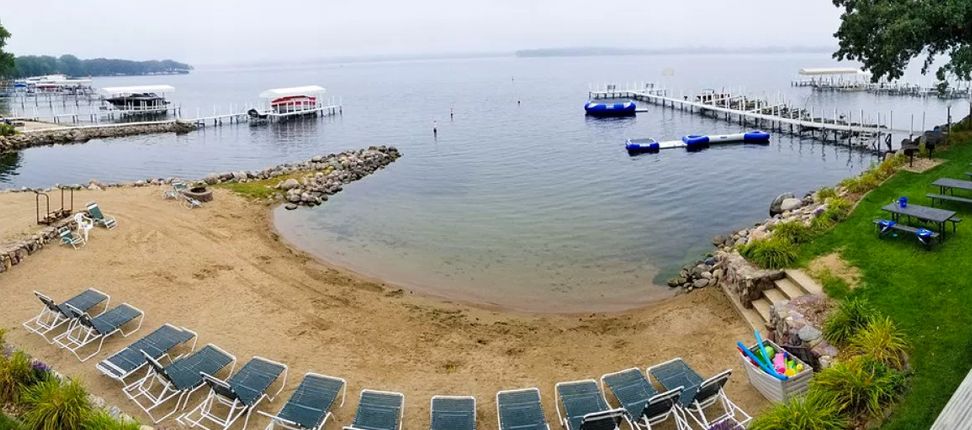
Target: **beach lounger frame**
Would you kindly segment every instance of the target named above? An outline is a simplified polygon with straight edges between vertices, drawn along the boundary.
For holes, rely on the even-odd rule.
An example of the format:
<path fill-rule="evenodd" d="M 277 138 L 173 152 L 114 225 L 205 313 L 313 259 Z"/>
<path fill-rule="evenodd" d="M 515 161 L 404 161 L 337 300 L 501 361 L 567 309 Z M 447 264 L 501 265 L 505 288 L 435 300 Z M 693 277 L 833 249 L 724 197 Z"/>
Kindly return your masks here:
<path fill-rule="evenodd" d="M 405 397 L 403 393 L 390 391 L 386 391 L 367 389 L 363 389 L 359 395 L 359 399 L 366 393 L 380 394 L 381 395 L 397 396 L 401 398 L 401 406 L 399 409 L 398 425 L 397 426 L 398 430 L 402 430 L 404 413 L 404 407 Z M 354 421 L 352 425 L 343 427 L 344 430 L 365 430 L 354 426 Z M 356 411 L 355 420 L 356 422 L 358 417 L 358 412 Z M 358 407 L 360 412 L 360 402 Z M 395 430 L 393 429 L 383 429 L 386 430 Z"/>
<path fill-rule="evenodd" d="M 436 400 L 472 400 L 473 429 L 448 429 L 451 430 L 475 430 L 477 417 L 476 408 L 477 403 L 475 397 L 471 396 L 458 396 L 436 395 L 430 399 L 430 430 L 443 430 L 441 429 L 436 429 L 434 425 L 435 421 L 435 415 L 436 411 L 434 407 Z"/>
<path fill-rule="evenodd" d="M 86 245 L 86 241 L 83 236 L 73 231 L 70 227 L 65 226 L 60 228 L 56 231 L 60 240 L 59 244 L 64 245 L 71 245 L 75 250 L 79 249 L 79 244 L 81 248 Z"/>
<path fill-rule="evenodd" d="M 178 389 L 165 373 L 165 368 L 153 358 L 145 354 L 149 367 L 145 376 L 125 386 L 122 392 L 151 418 L 154 423 L 158 423 L 188 406 L 189 398 L 206 384 L 200 379 L 198 384 L 183 390 Z M 230 358 L 232 360 L 217 373 L 222 373 L 223 369 L 229 368 L 227 375 L 232 375 L 235 370 L 237 358 L 233 355 L 215 345 L 210 343 L 201 348 L 197 353 L 210 347 Z M 152 411 L 175 398 L 176 402 L 172 410 L 166 414 L 158 418 L 152 415 Z M 144 405 L 140 399 L 145 399 Z"/>
<path fill-rule="evenodd" d="M 81 362 L 85 362 L 100 352 L 106 339 L 114 334 L 121 333 L 123 337 L 127 337 L 140 329 L 144 320 L 144 311 L 127 303 L 122 303 L 121 305 L 101 313 L 97 317 L 93 317 L 69 304 L 65 304 L 79 315 L 69 326 L 68 330 L 54 338 L 55 343 L 60 347 L 69 351 L 77 357 Z M 101 317 L 122 306 L 126 306 L 136 311 L 137 315 L 124 323 L 104 333 L 99 332 L 90 322 L 92 319 Z M 96 350 L 85 357 L 81 357 L 78 352 L 82 348 L 95 342 L 99 342 Z M 122 328 L 138 319 L 138 325 L 130 331 L 125 332 Z"/>
<path fill-rule="evenodd" d="M 109 230 L 113 229 L 117 226 L 117 222 L 114 216 L 111 216 L 104 213 L 96 201 L 90 201 L 85 206 L 85 207 L 96 226 L 99 225 L 104 227 Z"/>
<path fill-rule="evenodd" d="M 44 338 L 50 344 L 54 344 L 54 340 L 47 337 L 49 333 L 77 318 L 73 315 L 69 316 L 62 312 L 57 304 L 49 297 L 37 291 L 32 292 L 44 305 L 40 313 L 34 317 L 21 324 L 29 332 L 37 334 Z M 88 308 L 87 311 L 103 303 L 102 313 L 107 310 L 111 300 L 110 295 L 93 288 L 89 288 L 66 301 L 66 303 L 84 294 L 89 290 L 104 296 L 102 300 Z"/>
<path fill-rule="evenodd" d="M 325 412 L 324 417 L 318 425 L 310 428 L 304 427 L 293 421 L 280 417 L 279 411 L 276 415 L 261 411 L 256 412 L 267 417 L 271 420 L 265 430 L 273 430 L 279 427 L 290 430 L 322 430 L 328 421 L 333 415 L 329 407 Z M 304 376 L 305 380 L 308 377 L 314 377 L 333 380 L 341 382 L 341 404 L 337 407 L 343 407 L 346 398 L 347 382 L 345 379 L 312 372 L 307 372 Z"/>
<path fill-rule="evenodd" d="M 570 416 L 564 416 L 568 412 L 561 396 L 560 388 L 564 386 L 584 384 L 592 384 L 597 390 L 597 400 L 604 400 L 605 406 L 607 406 L 607 402 L 604 398 L 603 391 L 596 381 L 592 379 L 561 382 L 556 383 L 554 387 L 555 407 L 559 421 L 564 428 L 568 430 L 581 430 L 586 429 L 585 424 L 600 421 L 611 421 L 614 425 L 614 430 L 619 430 L 621 421 L 624 420 L 630 424 L 630 420 L 625 419 L 626 413 L 624 408 L 611 409 L 608 407 L 599 411 L 588 413 L 583 416 L 579 427 L 575 429 L 571 428 L 570 423 Z M 560 414 L 563 407 L 565 414 Z"/>
<path fill-rule="evenodd" d="M 503 425 L 500 397 L 502 394 L 509 393 L 511 394 L 521 392 L 532 391 L 536 392 L 538 399 L 542 399 L 542 398 L 539 388 L 534 387 L 520 389 L 504 390 L 497 392 L 495 399 L 497 407 L 497 421 L 499 426 L 499 430 L 507 430 Z M 544 418 L 544 423 L 547 430 L 550 430 L 549 423 L 544 415 L 543 416 L 542 404 L 541 405 L 540 411 Z"/>
<path fill-rule="evenodd" d="M 702 381 L 695 392 L 691 402 L 687 406 L 681 403 L 679 407 L 701 427 L 706 430 L 717 424 L 728 421 L 745 427 L 753 418 L 731 401 L 725 393 L 723 388 L 731 375 L 731 370 L 726 370 L 708 379 Z M 647 368 L 646 373 L 659 380 L 651 371 L 680 361 L 690 371 L 694 372 L 698 376 L 697 372 L 685 363 L 679 356 L 671 360 Z M 721 408 L 721 414 L 714 418 L 709 418 L 704 410 L 717 405 Z"/>
<path fill-rule="evenodd" d="M 610 385 L 606 382 L 606 378 L 631 372 L 637 372 L 653 390 L 654 394 L 650 393 L 645 406 L 645 410 L 652 409 L 660 410 L 651 416 L 643 414 L 635 418 L 630 414 L 625 414 L 625 418 L 628 422 L 629 427 L 633 430 L 651 430 L 652 426 L 663 422 L 672 417 L 678 430 L 687 430 L 691 428 L 681 408 L 678 407 L 678 400 L 682 392 L 682 386 L 658 394 L 638 368 L 631 368 L 606 374 L 600 377 L 600 383 L 605 402 L 610 405 L 607 395 L 609 391 L 623 408 L 622 403 Z"/>
<path fill-rule="evenodd" d="M 242 402 L 228 382 L 203 373 L 203 378 L 211 388 L 207 397 L 195 408 L 177 418 L 177 422 L 192 428 L 198 426 L 208 430 L 213 430 L 203 424 L 203 420 L 211 421 L 225 430 L 229 428 L 241 417 L 245 415 L 243 430 L 247 427 L 249 419 L 254 409 L 266 398 L 272 402 L 280 393 L 286 385 L 287 376 L 289 368 L 286 364 L 255 355 L 250 361 L 258 360 L 283 367 L 282 374 L 283 379 L 280 387 L 276 393 L 272 395 L 267 394 L 268 387 L 249 405 Z M 213 408 L 216 404 L 226 408 L 227 412 L 224 418 L 213 413 Z M 217 392 L 217 386 L 221 392 L 233 393 L 233 399 L 229 398 Z M 199 413 L 199 418 L 194 420 L 191 415 Z M 246 367 L 245 363 L 240 370 Z M 280 379 L 280 374 L 275 379 Z M 232 379 L 231 375 L 227 380 Z"/>
<path fill-rule="evenodd" d="M 95 368 L 108 377 L 123 383 L 129 377 L 148 365 L 147 361 L 139 365 L 135 368 L 129 371 L 122 369 L 110 362 L 111 358 L 116 354 L 120 354 L 129 348 L 126 347 L 96 364 Z M 183 331 L 191 334 L 192 344 L 187 351 L 171 357 L 168 350 L 159 357 L 155 358 L 160 363 L 162 359 L 166 359 L 168 364 L 195 350 L 196 345 L 198 341 L 198 334 L 194 331 L 188 329 L 184 327 L 177 327 L 171 324 L 167 323 L 161 327 L 169 327 L 173 329 Z M 185 342 L 172 346 L 176 348 L 185 343 Z M 141 354 L 145 354 L 144 350 L 140 350 Z"/>

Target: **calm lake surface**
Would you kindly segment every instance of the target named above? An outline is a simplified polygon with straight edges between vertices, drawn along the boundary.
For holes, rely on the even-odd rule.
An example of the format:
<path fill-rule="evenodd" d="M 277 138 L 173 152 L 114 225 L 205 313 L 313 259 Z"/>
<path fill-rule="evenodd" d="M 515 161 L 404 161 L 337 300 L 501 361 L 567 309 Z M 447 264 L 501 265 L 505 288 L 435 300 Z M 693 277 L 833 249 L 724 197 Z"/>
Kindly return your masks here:
<path fill-rule="evenodd" d="M 0 187 L 38 186 L 160 177 L 200 178 L 211 172 L 262 168 L 333 152 L 376 145 L 395 145 L 405 155 L 386 169 L 351 185 L 320 208 L 274 212 L 275 224 L 287 240 L 325 260 L 418 292 L 536 312 L 621 310 L 668 297 L 672 292 L 662 284 L 683 264 L 711 250 L 710 238 L 765 219 L 770 201 L 782 192 L 804 193 L 858 173 L 876 159 L 873 155 L 786 135 L 774 135 L 770 145 L 732 145 L 691 153 L 676 149 L 631 158 L 623 149 L 624 138 L 678 139 L 683 135 L 745 132 L 741 126 L 655 106 L 634 118 L 610 120 L 586 119 L 582 110 L 590 83 L 654 81 L 687 94 L 706 88 L 738 90 L 773 97 L 784 92 L 794 104 L 819 110 L 888 115 L 893 109 L 895 128 L 908 130 L 912 114 L 919 129 L 923 111 L 927 127 L 945 120 L 945 106 L 953 105 L 953 116 L 968 114 L 968 103 L 849 93 L 816 93 L 789 85 L 799 68 L 833 64 L 826 55 L 777 55 L 773 56 L 681 56 L 577 58 L 516 58 L 305 65 L 270 68 L 203 68 L 185 76 L 95 78 L 95 86 L 170 84 L 178 89 L 170 98 L 183 106 L 183 116 L 212 115 L 213 107 L 257 103 L 256 94 L 267 88 L 319 84 L 343 99 L 344 114 L 336 117 L 252 127 L 245 125 L 210 127 L 183 136 L 153 135 L 26 150 L 0 156 Z M 438 138 L 432 136 L 433 120 L 438 123 Z"/>

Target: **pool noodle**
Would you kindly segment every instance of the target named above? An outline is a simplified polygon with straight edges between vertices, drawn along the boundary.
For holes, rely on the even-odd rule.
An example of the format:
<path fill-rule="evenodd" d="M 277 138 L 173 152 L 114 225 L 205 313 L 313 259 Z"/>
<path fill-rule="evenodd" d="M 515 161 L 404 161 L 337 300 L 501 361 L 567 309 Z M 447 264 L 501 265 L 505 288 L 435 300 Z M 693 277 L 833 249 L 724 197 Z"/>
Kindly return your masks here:
<path fill-rule="evenodd" d="M 772 376 L 782 381 L 788 380 L 788 377 L 784 375 L 780 375 L 766 366 L 762 361 L 740 342 L 737 343 L 738 348 L 759 366 L 763 371 Z"/>
<path fill-rule="evenodd" d="M 764 342 L 758 330 L 753 330 L 757 341 L 758 348 L 764 360 L 767 367 L 772 370 L 771 374 L 775 376 L 781 376 L 775 370 L 773 364 L 766 353 L 764 347 Z"/>

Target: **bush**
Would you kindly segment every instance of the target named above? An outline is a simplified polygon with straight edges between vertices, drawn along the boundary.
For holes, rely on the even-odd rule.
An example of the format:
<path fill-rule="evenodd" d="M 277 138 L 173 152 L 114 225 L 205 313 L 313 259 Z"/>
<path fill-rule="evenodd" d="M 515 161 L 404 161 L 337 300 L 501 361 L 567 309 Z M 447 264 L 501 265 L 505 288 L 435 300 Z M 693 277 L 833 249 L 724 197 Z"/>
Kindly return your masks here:
<path fill-rule="evenodd" d="M 761 267 L 769 269 L 780 269 L 789 266 L 797 260 L 797 254 L 795 245 L 791 242 L 786 241 L 779 238 L 773 238 L 768 240 L 755 241 L 741 248 L 740 253 L 748 260 Z"/>
<path fill-rule="evenodd" d="M 12 136 L 17 133 L 15 127 L 11 124 L 0 123 L 0 136 Z"/>
<path fill-rule="evenodd" d="M 37 379 L 31 364 L 30 358 L 22 351 L 17 351 L 9 358 L 0 354 L 0 404 L 11 403 L 16 403 L 20 401 L 21 394 L 24 389 L 36 383 Z"/>
<path fill-rule="evenodd" d="M 874 170 L 870 170 L 856 177 L 846 179 L 839 184 L 839 185 L 844 187 L 849 192 L 855 194 L 863 194 L 877 187 L 881 181 L 876 175 Z"/>
<path fill-rule="evenodd" d="M 26 411 L 21 418 L 28 428 L 35 430 L 81 429 L 83 424 L 90 418 L 92 414 L 86 391 L 78 380 L 73 380 L 63 383 L 54 378 L 47 379 L 27 389 L 23 396 L 23 403 L 26 407 Z"/>
<path fill-rule="evenodd" d="M 846 218 L 849 214 L 852 207 L 852 203 L 844 198 L 834 197 L 826 200 L 826 208 L 823 213 L 818 214 L 811 222 L 811 228 L 817 232 L 822 232 L 830 228 L 838 222 Z"/>
<path fill-rule="evenodd" d="M 811 382 L 810 389 L 813 394 L 834 400 L 839 411 L 856 417 L 861 415 L 872 418 L 880 417 L 883 410 L 892 403 L 903 390 L 906 383 L 904 375 L 875 360 L 865 356 L 854 356 L 847 360 L 836 364 L 815 375 Z"/>
<path fill-rule="evenodd" d="M 850 345 L 853 352 L 868 356 L 879 362 L 897 369 L 903 369 L 907 352 L 907 344 L 902 333 L 889 317 L 872 317 L 865 326 L 850 338 Z"/>
<path fill-rule="evenodd" d="M 879 318 L 879 314 L 866 300 L 857 298 L 840 302 L 836 308 L 828 317 L 823 326 L 823 334 L 825 339 L 829 342 L 836 345 L 841 345 L 853 337 L 873 319 Z"/>
<path fill-rule="evenodd" d="M 22 423 L 15 419 L 0 412 L 0 430 L 26 430 Z"/>
<path fill-rule="evenodd" d="M 825 202 L 827 199 L 839 197 L 835 189 L 831 187 L 824 187 L 817 191 L 816 200 L 820 202 Z"/>
<path fill-rule="evenodd" d="M 92 414 L 88 420 L 84 423 L 83 430 L 140 430 L 140 424 L 135 421 L 120 422 L 110 416 L 107 412 L 102 410 L 97 413 Z"/>
<path fill-rule="evenodd" d="M 778 224 L 772 229 L 773 237 L 792 243 L 797 244 L 809 242 L 812 238 L 813 234 L 812 230 L 801 222 L 797 221 Z"/>
<path fill-rule="evenodd" d="M 839 407 L 834 398 L 824 396 L 810 391 L 806 396 L 791 398 L 788 402 L 774 405 L 772 409 L 754 419 L 749 426 L 749 430 L 838 430 L 845 429 L 847 425 L 845 418 L 838 413 Z"/>

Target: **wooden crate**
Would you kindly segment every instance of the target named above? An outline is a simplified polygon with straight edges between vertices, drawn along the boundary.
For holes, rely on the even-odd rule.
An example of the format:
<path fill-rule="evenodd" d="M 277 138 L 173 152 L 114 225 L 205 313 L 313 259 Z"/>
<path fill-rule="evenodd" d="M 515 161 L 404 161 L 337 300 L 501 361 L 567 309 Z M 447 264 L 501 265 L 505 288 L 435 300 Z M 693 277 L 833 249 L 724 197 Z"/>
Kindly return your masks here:
<path fill-rule="evenodd" d="M 814 373 L 811 367 L 796 357 L 791 355 L 793 360 L 803 365 L 803 371 L 785 381 L 780 380 L 766 373 L 759 367 L 752 364 L 747 357 L 740 356 L 751 383 L 764 397 L 773 402 L 785 402 L 795 396 L 806 392 Z M 764 345 L 771 346 L 777 351 L 784 351 L 781 347 L 770 341 L 764 339 Z M 754 343 L 749 349 L 758 354 Z"/>

